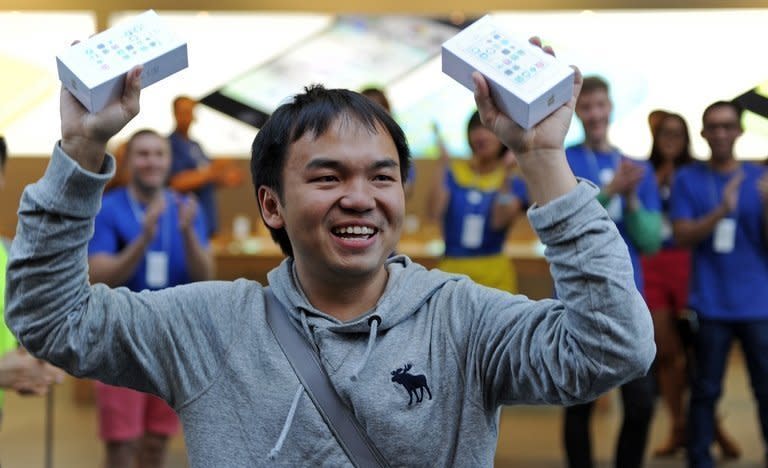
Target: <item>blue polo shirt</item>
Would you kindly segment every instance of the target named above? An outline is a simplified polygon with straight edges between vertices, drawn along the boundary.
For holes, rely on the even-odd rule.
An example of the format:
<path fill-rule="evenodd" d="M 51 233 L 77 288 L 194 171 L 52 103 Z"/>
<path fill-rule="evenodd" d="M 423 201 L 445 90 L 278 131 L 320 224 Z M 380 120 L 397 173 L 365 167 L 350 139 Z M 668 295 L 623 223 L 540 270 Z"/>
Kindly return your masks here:
<path fill-rule="evenodd" d="M 102 207 L 95 219 L 94 235 L 89 243 L 88 250 L 89 255 L 101 253 L 117 254 L 141 234 L 142 224 L 139 218 L 143 216 L 146 206 L 131 198 L 126 188 L 120 188 L 107 193 L 102 200 Z M 167 189 L 164 194 L 166 198 L 166 208 L 163 214 L 159 217 L 156 235 L 148 247 L 146 252 L 163 251 L 168 255 L 168 281 L 164 288 L 191 282 L 187 265 L 184 244 L 178 221 L 179 217 L 177 199 L 180 195 Z M 134 292 L 152 288 L 146 283 L 146 272 L 147 264 L 145 255 L 130 279 L 124 285 Z M 204 213 L 199 211 L 194 223 L 194 229 L 202 246 L 208 246 Z"/>
<path fill-rule="evenodd" d="M 728 217 L 735 220 L 736 227 L 734 249 L 727 253 L 715 252 L 712 233 L 692 249 L 692 272 L 689 305 L 703 317 L 712 319 L 735 320 L 768 319 L 768 245 L 764 232 L 765 212 L 757 186 L 758 180 L 765 172 L 765 167 L 743 162 L 740 169 L 745 174 L 738 193 L 738 208 Z M 721 203 L 724 186 L 738 171 L 725 174 L 713 171 L 706 162 L 695 162 L 678 170 L 672 187 L 671 206 L 671 220 L 696 220 L 709 214 Z"/>
<path fill-rule="evenodd" d="M 566 156 L 573 173 L 578 177 L 589 180 L 601 188 L 610 181 L 622 160 L 628 160 L 645 166 L 645 174 L 637 188 L 637 195 L 643 206 L 647 211 L 658 212 L 662 209 L 653 168 L 647 161 L 640 161 L 628 158 L 617 150 L 608 152 L 593 151 L 582 144 L 566 148 Z M 625 221 L 626 208 L 623 197 L 616 197 L 614 201 L 606 208 L 614 221 L 620 234 L 627 245 L 633 268 L 635 283 L 639 291 L 643 291 L 643 282 L 639 251 L 630 238 Z"/>

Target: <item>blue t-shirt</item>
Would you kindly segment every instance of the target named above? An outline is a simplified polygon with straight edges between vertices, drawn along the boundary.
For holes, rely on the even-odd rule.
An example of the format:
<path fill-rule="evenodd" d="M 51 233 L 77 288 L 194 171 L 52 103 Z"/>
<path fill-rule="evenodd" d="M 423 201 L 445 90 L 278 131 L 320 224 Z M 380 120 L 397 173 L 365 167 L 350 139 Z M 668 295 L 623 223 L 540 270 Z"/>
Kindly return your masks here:
<path fill-rule="evenodd" d="M 491 215 L 493 205 L 503 184 L 511 184 L 511 192 L 520 199 L 525 208 L 528 204 L 527 191 L 523 180 L 517 177 L 507 180 L 505 171 L 501 169 L 486 175 L 477 175 L 473 174 L 466 161 L 454 162 L 445 175 L 444 184 L 449 193 L 449 198 L 443 218 L 443 232 L 445 244 L 445 256 L 450 257 L 468 257 L 501 254 L 508 229 L 495 230 L 491 225 Z"/>
<path fill-rule="evenodd" d="M 202 148 L 197 142 L 185 138 L 177 132 L 173 132 L 169 137 L 172 155 L 172 163 L 170 176 L 173 176 L 184 171 L 197 169 L 210 164 L 210 160 L 204 152 Z M 209 183 L 196 190 L 195 194 L 204 213 L 207 224 L 207 237 L 212 237 L 218 230 L 218 219 L 215 195 L 215 184 Z"/>
<path fill-rule="evenodd" d="M 117 254 L 141 234 L 142 226 L 140 219 L 145 211 L 145 206 L 131 198 L 127 188 L 120 188 L 107 193 L 102 200 L 102 207 L 95 219 L 94 235 L 89 243 L 88 250 L 89 255 L 101 253 Z M 133 275 L 124 285 L 133 291 L 170 287 L 191 282 L 187 266 L 183 238 L 178 222 L 179 213 L 176 197 L 182 197 L 169 189 L 164 192 L 166 199 L 166 208 L 163 214 L 159 217 L 156 236 L 147 248 L 147 252 L 164 251 L 168 257 L 168 283 L 161 287 L 150 287 L 146 282 L 147 256 L 142 259 Z M 208 245 L 204 215 L 199 210 L 193 224 L 200 243 L 204 246 Z"/>
<path fill-rule="evenodd" d="M 576 176 L 590 181 L 601 187 L 607 185 L 612 179 L 620 163 L 623 159 L 645 166 L 645 174 L 637 188 L 637 195 L 645 210 L 652 212 L 659 212 L 661 207 L 657 185 L 653 169 L 649 163 L 628 158 L 617 151 L 608 152 L 592 151 L 583 144 L 570 147 L 565 151 L 570 167 Z M 630 237 L 625 222 L 626 209 L 623 197 L 615 196 L 606 208 L 609 214 L 616 224 L 619 232 L 627 245 L 633 267 L 635 282 L 639 291 L 643 292 L 643 280 L 639 252 Z"/>
<path fill-rule="evenodd" d="M 764 167 L 747 163 L 740 166 L 745 176 L 740 186 L 737 210 L 729 216 L 736 224 L 734 248 L 730 253 L 719 253 L 714 250 L 712 234 L 702 241 L 692 250 L 692 272 L 689 305 L 705 318 L 735 320 L 768 319 L 768 246 L 764 232 L 764 209 L 757 186 L 758 180 L 765 171 Z M 724 186 L 737 172 L 723 174 L 713 171 L 705 162 L 697 162 L 678 170 L 672 189 L 671 210 L 672 220 L 696 220 L 709 214 L 721 203 Z"/>

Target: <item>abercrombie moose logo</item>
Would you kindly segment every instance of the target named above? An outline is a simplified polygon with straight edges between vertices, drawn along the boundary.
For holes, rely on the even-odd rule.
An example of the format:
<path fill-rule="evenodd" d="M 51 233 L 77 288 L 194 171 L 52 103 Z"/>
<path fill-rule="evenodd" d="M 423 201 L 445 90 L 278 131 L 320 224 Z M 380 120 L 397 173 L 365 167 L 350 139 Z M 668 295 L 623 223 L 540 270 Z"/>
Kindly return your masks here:
<path fill-rule="evenodd" d="M 413 396 L 416 395 L 417 403 L 423 400 L 424 393 L 425 389 L 427 393 L 430 401 L 432 399 L 432 395 L 426 380 L 426 376 L 422 374 L 417 375 L 413 375 L 407 372 L 412 368 L 412 364 L 408 363 L 403 367 L 391 372 L 392 377 L 391 381 L 403 385 L 408 392 L 409 398 L 408 406 L 410 406 L 413 401 Z"/>

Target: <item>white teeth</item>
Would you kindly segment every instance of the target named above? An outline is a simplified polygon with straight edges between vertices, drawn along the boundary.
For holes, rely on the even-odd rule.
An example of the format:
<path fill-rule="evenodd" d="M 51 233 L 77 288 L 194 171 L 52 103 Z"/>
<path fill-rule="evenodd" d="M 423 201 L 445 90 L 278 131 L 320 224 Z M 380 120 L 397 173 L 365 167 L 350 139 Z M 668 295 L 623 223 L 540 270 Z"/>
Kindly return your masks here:
<path fill-rule="evenodd" d="M 371 235 L 375 232 L 373 228 L 365 226 L 346 226 L 348 227 L 343 227 L 335 229 L 335 232 L 339 234 L 344 234 L 365 235 Z"/>

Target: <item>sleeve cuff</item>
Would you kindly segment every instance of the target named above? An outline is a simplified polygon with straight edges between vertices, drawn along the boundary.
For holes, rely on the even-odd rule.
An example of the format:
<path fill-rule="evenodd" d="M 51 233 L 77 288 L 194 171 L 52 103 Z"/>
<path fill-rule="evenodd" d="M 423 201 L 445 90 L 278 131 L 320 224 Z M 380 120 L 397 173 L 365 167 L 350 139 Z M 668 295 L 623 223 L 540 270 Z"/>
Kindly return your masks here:
<path fill-rule="evenodd" d="M 94 217 L 100 209 L 103 190 L 105 186 L 115 173 L 115 162 L 113 157 L 107 153 L 99 173 L 94 173 L 84 169 L 63 151 L 58 141 L 54 148 L 50 162 L 42 178 L 31 188 L 37 200 L 42 203 L 47 210 L 57 213 L 79 217 Z"/>
<path fill-rule="evenodd" d="M 598 218 L 607 217 L 607 213 L 596 198 L 600 191 L 596 185 L 585 179 L 579 179 L 578 185 L 569 192 L 543 206 L 534 205 L 529 209 L 528 214 L 529 221 L 543 243 L 548 244 L 559 242 L 570 233 L 579 232 L 586 222 Z"/>

